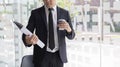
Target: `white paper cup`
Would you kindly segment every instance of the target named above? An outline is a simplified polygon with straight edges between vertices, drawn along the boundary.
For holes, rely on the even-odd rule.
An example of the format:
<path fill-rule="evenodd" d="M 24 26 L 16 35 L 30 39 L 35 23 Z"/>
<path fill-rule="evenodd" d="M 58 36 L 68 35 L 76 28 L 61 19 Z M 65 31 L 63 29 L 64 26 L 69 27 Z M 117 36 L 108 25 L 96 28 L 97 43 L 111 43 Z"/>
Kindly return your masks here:
<path fill-rule="evenodd" d="M 64 22 L 66 22 L 66 20 L 64 19 L 59 19 L 58 21 L 59 23 Z M 64 30 L 64 28 L 59 28 L 59 30 Z"/>

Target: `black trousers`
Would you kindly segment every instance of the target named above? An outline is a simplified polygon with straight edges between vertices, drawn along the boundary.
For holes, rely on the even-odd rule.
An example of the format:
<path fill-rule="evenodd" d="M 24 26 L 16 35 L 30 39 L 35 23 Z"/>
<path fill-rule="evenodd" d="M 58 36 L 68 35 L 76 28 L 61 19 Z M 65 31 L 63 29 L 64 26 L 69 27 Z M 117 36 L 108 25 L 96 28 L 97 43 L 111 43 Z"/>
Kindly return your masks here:
<path fill-rule="evenodd" d="M 35 64 L 34 67 L 63 67 L 63 63 L 60 58 L 59 52 L 58 51 L 54 53 L 48 52 L 46 50 L 46 53 L 42 61 L 42 64 L 41 62 L 39 66 L 39 64 Z"/>

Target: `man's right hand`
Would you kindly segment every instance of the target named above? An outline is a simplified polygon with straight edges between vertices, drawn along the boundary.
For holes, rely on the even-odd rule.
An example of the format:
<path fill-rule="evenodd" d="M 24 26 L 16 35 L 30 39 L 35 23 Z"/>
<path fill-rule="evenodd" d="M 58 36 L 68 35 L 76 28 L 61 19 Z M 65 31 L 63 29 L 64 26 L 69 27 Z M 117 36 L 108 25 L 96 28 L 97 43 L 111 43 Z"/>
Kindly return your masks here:
<path fill-rule="evenodd" d="M 34 34 L 30 37 L 28 34 L 25 38 L 25 40 L 27 44 L 32 45 L 30 44 L 34 45 L 37 44 L 38 39 L 37 35 Z"/>

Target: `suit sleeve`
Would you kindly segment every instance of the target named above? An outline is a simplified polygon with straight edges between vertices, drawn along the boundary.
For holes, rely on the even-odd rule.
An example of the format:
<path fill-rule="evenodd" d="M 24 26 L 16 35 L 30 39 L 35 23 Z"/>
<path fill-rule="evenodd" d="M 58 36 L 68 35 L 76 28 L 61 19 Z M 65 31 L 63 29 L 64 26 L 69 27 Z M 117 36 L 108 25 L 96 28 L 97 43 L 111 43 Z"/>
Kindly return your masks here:
<path fill-rule="evenodd" d="M 35 15 L 33 11 L 32 10 L 31 15 L 29 19 L 28 24 L 26 27 L 29 31 L 33 33 L 33 32 L 35 28 L 35 16 L 33 15 Z M 29 47 L 33 44 L 30 45 L 25 42 L 25 36 L 27 35 L 23 34 L 22 37 L 23 42 L 26 47 Z"/>
<path fill-rule="evenodd" d="M 68 17 L 67 21 L 69 24 L 72 30 L 69 34 L 66 30 L 66 35 L 68 39 L 73 39 L 75 37 L 75 33 L 73 29 L 73 28 L 70 17 L 68 10 L 67 13 L 67 19 Z"/>

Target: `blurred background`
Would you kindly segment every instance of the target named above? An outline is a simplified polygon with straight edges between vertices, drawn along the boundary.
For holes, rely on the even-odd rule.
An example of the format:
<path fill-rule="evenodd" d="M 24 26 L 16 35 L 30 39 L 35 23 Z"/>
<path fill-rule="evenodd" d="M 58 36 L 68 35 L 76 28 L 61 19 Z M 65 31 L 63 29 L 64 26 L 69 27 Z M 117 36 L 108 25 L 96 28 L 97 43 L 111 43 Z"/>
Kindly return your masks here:
<path fill-rule="evenodd" d="M 67 40 L 67 44 L 68 60 L 69 61 L 66 65 L 65 63 L 65 67 L 120 67 L 120 21 L 120 0 L 57 0 L 58 5 L 68 10 L 69 10 L 70 13 L 73 26 L 76 33 L 76 35 L 75 39 L 71 41 L 69 40 Z M 12 19 L 14 19 L 19 22 L 26 26 L 30 15 L 32 10 L 39 7 L 43 5 L 43 4 L 42 0 L 0 0 L 0 67 L 20 67 L 22 57 L 26 55 L 32 55 L 32 51 L 33 47 L 28 48 L 24 46 L 22 41 L 21 38 L 22 33 L 20 31 L 12 22 Z"/>

